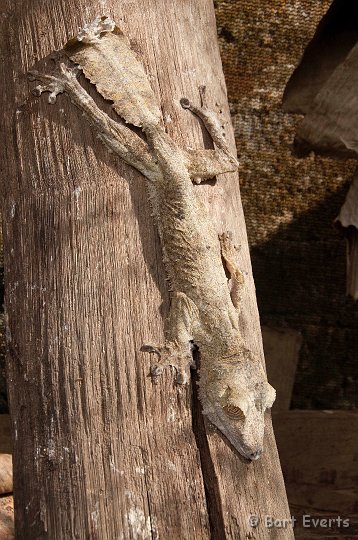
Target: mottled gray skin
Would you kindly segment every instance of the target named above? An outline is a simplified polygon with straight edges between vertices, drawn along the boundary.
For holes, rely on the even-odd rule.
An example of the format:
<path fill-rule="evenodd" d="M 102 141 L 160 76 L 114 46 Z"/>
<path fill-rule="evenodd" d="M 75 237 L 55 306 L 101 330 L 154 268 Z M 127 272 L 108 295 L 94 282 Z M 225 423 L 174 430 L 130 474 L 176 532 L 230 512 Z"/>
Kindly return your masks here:
<path fill-rule="evenodd" d="M 196 197 L 191 180 L 184 162 L 175 146 L 165 133 L 157 128 L 153 131 L 145 131 L 152 146 L 163 174 L 156 188 L 158 200 L 157 224 L 160 235 L 165 265 L 173 293 L 171 311 L 167 324 L 166 345 L 160 352 L 166 362 L 177 367 L 179 375 L 191 356 L 189 345 L 191 341 L 198 347 L 200 354 L 200 383 L 199 393 L 204 413 L 226 436 L 237 450 L 246 458 L 257 459 L 262 453 L 264 429 L 264 411 L 271 407 L 275 398 L 275 391 L 268 383 L 259 359 L 246 349 L 239 331 L 238 316 L 239 305 L 235 305 L 231 296 L 222 260 L 224 259 L 237 285 L 243 284 L 241 274 L 233 261 L 234 250 L 227 235 L 218 236 L 211 223 L 205 208 Z"/>
<path fill-rule="evenodd" d="M 170 314 L 166 322 L 166 342 L 162 347 L 144 346 L 144 350 L 160 355 L 160 363 L 152 368 L 152 376 L 159 376 L 166 364 L 177 369 L 177 383 L 185 383 L 192 360 L 192 344 L 199 348 L 200 358 L 199 394 L 204 414 L 225 435 L 240 454 L 249 459 L 257 459 L 262 453 L 264 430 L 264 413 L 274 403 L 275 391 L 268 383 L 259 359 L 246 348 L 239 330 L 240 289 L 243 285 L 243 277 L 236 264 L 236 252 L 228 233 L 218 236 L 211 223 L 206 209 L 196 195 L 192 181 L 198 182 L 198 177 L 209 178 L 221 173 L 235 171 L 238 165 L 230 153 L 215 116 L 206 107 L 196 108 L 185 99 L 180 103 L 202 119 L 213 139 L 217 150 L 188 151 L 179 149 L 156 121 L 149 121 L 150 115 L 143 102 L 143 113 L 135 111 L 147 140 L 147 144 L 126 126 L 116 123 L 100 110 L 76 79 L 76 73 L 61 63 L 55 76 L 33 72 L 32 77 L 44 83 L 36 88 L 37 93 L 50 92 L 49 103 L 55 103 L 57 93 L 66 92 L 74 104 L 80 108 L 97 131 L 100 139 L 124 160 L 145 175 L 148 180 L 148 191 L 160 237 L 164 261 L 171 292 Z M 223 264 L 223 259 L 231 277 L 231 292 Z M 121 102 L 115 104 L 117 112 L 121 110 Z M 124 107 L 128 115 L 128 101 Z M 94 72 L 96 65 L 89 65 Z M 132 91 L 135 97 L 135 84 Z"/>
<path fill-rule="evenodd" d="M 210 343 L 216 349 L 218 339 L 224 355 L 241 341 L 238 331 L 238 314 L 231 300 L 228 282 L 222 262 L 219 238 L 208 217 L 206 209 L 197 197 L 190 177 L 181 155 L 167 135 L 162 130 L 156 129 L 153 134 L 145 131 L 152 146 L 163 174 L 156 184 L 156 189 L 158 205 L 157 224 L 161 240 L 164 262 L 173 294 L 186 294 L 187 300 L 182 299 L 182 309 L 192 311 L 189 332 L 189 338 L 194 340 L 202 353 L 209 351 Z"/>

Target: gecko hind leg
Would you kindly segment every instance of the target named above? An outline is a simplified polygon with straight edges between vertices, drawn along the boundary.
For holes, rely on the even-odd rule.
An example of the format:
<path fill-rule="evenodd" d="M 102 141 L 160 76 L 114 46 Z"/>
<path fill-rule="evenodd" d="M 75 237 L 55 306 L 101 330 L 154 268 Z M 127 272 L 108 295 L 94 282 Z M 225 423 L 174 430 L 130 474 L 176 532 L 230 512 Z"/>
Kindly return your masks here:
<path fill-rule="evenodd" d="M 239 312 L 241 301 L 241 294 L 244 284 L 244 276 L 241 270 L 240 270 L 236 261 L 237 257 L 237 249 L 234 245 L 232 239 L 232 233 L 228 231 L 218 236 L 219 238 L 222 258 L 224 259 L 225 265 L 230 275 L 232 282 L 232 287 L 230 293 L 231 298 L 235 307 Z"/>
<path fill-rule="evenodd" d="M 189 368 L 194 367 L 194 363 L 192 354 L 194 349 L 191 332 L 192 323 L 197 314 L 197 309 L 195 305 L 184 293 L 177 292 L 172 295 L 169 315 L 165 327 L 165 336 L 166 338 L 164 346 L 160 347 L 149 345 L 144 345 L 141 350 L 143 351 L 157 354 L 159 358 L 159 362 L 151 367 L 151 375 L 154 380 L 158 378 L 163 372 L 166 367 L 170 366 L 174 368 L 176 372 L 175 381 L 178 384 L 186 384 L 189 378 L 188 376 Z"/>

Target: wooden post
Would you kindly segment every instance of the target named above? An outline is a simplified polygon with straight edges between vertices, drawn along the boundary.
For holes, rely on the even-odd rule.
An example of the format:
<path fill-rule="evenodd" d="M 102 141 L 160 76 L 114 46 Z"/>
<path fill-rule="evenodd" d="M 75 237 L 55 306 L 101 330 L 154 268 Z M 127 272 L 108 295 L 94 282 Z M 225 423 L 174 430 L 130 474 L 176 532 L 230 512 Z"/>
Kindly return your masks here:
<path fill-rule="evenodd" d="M 282 519 L 290 516 L 270 419 L 267 423 L 265 454 L 258 462 L 248 463 L 239 457 L 222 437 L 203 424 L 195 393 L 192 401 L 191 387 L 178 388 L 169 372 L 155 387 L 148 378 L 150 358 L 139 351 L 144 342 L 162 342 L 162 318 L 168 307 L 168 295 L 158 239 L 151 217 L 143 178 L 105 150 L 79 112 L 64 95 L 59 97 L 55 107 L 30 95 L 26 72 L 37 61 L 60 47 L 98 14 L 110 14 L 130 39 L 145 67 L 162 108 L 169 134 L 183 146 L 203 147 L 201 125 L 177 104 L 183 95 L 198 99 L 198 85 L 207 85 L 209 104 L 221 110 L 231 147 L 235 147 L 217 42 L 213 3 L 209 0 L 179 2 L 132 0 L 61 0 L 42 2 L 31 0 L 7 0 L 1 10 L 1 107 L 4 114 L 1 143 L 4 190 L 3 204 L 8 330 L 8 379 L 13 435 L 16 539 L 86 539 L 99 540 L 161 538 L 209 539 L 272 538 L 263 521 L 266 515 Z M 237 174 L 221 176 L 215 185 L 198 186 L 198 193 L 207 201 L 218 230 L 232 229 L 241 248 L 242 268 L 248 272 L 241 327 L 252 349 L 263 353 Z M 275 538 L 294 538 L 290 529 L 275 530 Z M 249 524 L 251 513 L 261 520 L 255 529 Z"/>

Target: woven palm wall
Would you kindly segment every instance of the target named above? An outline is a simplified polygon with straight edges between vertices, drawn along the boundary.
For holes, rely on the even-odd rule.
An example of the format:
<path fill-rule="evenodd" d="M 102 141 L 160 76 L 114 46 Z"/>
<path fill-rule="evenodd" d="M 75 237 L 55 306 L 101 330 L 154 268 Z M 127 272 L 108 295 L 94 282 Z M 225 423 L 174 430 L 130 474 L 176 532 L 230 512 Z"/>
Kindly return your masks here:
<path fill-rule="evenodd" d="M 285 114 L 281 107 L 283 93 L 288 80 L 298 64 L 320 21 L 331 5 L 330 0 L 234 0 L 228 1 L 216 0 L 216 12 L 219 40 L 241 166 L 240 182 L 261 320 L 267 326 L 300 330 L 303 336 L 292 404 L 296 408 L 352 408 L 356 404 L 358 393 L 358 374 L 356 365 L 358 314 L 356 303 L 345 295 L 345 243 L 333 226 L 349 185 L 350 178 L 356 166 L 356 162 L 319 157 L 312 154 L 302 160 L 293 156 L 292 145 L 296 129 L 302 117 Z"/>

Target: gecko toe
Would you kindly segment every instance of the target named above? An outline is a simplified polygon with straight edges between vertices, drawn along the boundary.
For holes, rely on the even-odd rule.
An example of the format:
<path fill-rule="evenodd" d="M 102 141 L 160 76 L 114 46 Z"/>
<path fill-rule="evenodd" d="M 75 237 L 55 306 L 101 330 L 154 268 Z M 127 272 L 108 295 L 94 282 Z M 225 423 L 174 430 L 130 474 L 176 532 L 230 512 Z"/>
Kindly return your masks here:
<path fill-rule="evenodd" d="M 144 344 L 141 348 L 140 350 L 143 352 L 147 352 L 157 354 L 160 358 L 161 354 L 161 351 L 159 347 L 154 346 L 146 344 Z"/>
<path fill-rule="evenodd" d="M 190 343 L 186 350 L 179 350 L 176 344 L 168 342 L 162 347 L 158 347 L 146 344 L 141 347 L 141 352 L 147 352 L 156 354 L 159 358 L 159 363 L 155 364 L 150 367 L 150 375 L 154 383 L 162 375 L 166 367 L 172 367 L 175 371 L 175 383 L 179 385 L 184 385 L 188 383 L 189 377 L 188 372 L 190 367 L 194 367 L 193 360 L 192 351 L 195 350 L 195 344 Z"/>
<path fill-rule="evenodd" d="M 150 374 L 153 380 L 154 380 L 161 376 L 164 370 L 163 366 L 157 364 L 150 367 Z"/>
<path fill-rule="evenodd" d="M 180 103 L 182 107 L 182 108 L 186 109 L 190 109 L 191 105 L 191 104 L 188 98 L 183 97 L 183 98 L 180 99 Z"/>
<path fill-rule="evenodd" d="M 178 368 L 176 368 L 176 370 L 175 383 L 179 385 L 186 385 L 188 382 L 188 376 L 184 369 Z"/>

